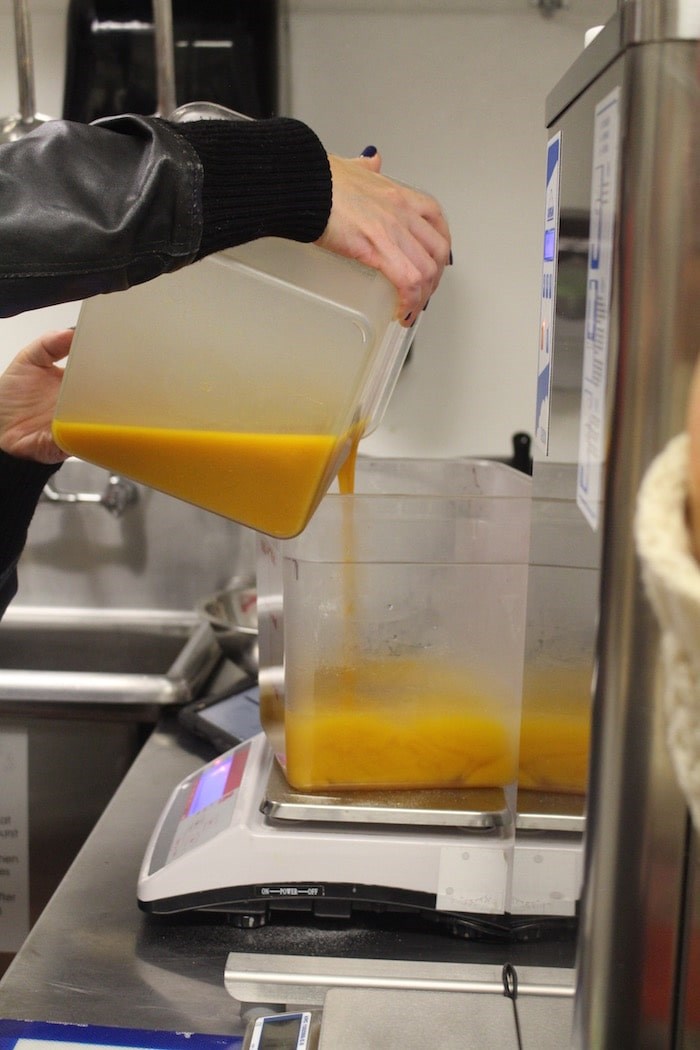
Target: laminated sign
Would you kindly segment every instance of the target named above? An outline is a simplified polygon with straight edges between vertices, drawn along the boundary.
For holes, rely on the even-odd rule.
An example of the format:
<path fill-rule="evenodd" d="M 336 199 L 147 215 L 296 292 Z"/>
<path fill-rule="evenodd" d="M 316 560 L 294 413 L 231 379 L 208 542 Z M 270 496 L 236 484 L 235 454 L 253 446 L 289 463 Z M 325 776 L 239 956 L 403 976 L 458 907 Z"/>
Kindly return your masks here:
<path fill-rule="evenodd" d="M 17 729 L 0 732 L 0 811 L 0 952 L 13 953 L 19 949 L 29 931 L 28 790 L 28 743 L 26 730 Z"/>

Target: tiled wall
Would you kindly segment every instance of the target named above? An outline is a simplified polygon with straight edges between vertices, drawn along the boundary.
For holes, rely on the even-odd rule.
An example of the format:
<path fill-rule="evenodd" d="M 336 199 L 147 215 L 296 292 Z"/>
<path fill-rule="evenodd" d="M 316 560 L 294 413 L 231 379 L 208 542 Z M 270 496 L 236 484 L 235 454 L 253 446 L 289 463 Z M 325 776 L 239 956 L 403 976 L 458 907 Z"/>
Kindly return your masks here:
<path fill-rule="evenodd" d="M 330 151 L 354 155 L 370 142 L 381 148 L 386 172 L 432 191 L 443 202 L 453 229 L 455 262 L 423 318 L 410 363 L 400 380 L 381 429 L 365 443 L 367 452 L 416 455 L 501 454 L 509 452 L 511 433 L 533 428 L 545 143 L 544 104 L 547 94 L 581 49 L 586 27 L 606 20 L 616 7 L 616 0 L 573 0 L 548 19 L 528 0 L 290 0 L 288 111 L 312 124 Z M 53 115 L 61 111 L 65 0 L 32 0 L 38 107 Z M 75 322 L 75 304 L 0 322 L 0 364 L 43 327 Z M 10 114 L 17 106 L 10 0 L 2 0 L 0 19 L 0 111 Z"/>

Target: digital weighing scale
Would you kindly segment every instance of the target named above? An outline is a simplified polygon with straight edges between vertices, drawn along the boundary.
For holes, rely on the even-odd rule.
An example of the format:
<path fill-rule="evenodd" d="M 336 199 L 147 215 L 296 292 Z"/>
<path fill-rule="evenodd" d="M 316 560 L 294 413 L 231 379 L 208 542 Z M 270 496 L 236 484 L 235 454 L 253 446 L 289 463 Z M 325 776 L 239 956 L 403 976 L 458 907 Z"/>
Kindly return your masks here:
<path fill-rule="evenodd" d="M 475 938 L 492 928 L 478 916 L 515 916 L 526 917 L 574 916 L 581 883 L 581 840 L 565 820 L 548 833 L 515 830 L 515 820 L 503 789 L 358 792 L 330 795 L 298 793 L 289 787 L 263 732 L 224 753 L 182 781 L 172 793 L 148 844 L 138 880 L 138 905 L 146 912 L 165 915 L 197 909 L 225 913 L 232 924 L 249 928 L 273 921 L 277 912 L 307 912 L 315 918 L 348 918 L 356 911 L 408 911 L 446 924 L 455 933 Z"/>

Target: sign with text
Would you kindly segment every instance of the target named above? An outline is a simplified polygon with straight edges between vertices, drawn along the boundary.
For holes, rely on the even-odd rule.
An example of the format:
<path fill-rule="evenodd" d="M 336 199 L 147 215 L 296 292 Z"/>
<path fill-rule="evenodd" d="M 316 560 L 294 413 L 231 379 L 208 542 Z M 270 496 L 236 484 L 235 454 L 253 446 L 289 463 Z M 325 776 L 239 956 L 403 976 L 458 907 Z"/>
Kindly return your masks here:
<path fill-rule="evenodd" d="M 26 730 L 8 730 L 0 731 L 0 952 L 15 952 L 19 950 L 29 931 L 28 780 L 28 742 Z"/>

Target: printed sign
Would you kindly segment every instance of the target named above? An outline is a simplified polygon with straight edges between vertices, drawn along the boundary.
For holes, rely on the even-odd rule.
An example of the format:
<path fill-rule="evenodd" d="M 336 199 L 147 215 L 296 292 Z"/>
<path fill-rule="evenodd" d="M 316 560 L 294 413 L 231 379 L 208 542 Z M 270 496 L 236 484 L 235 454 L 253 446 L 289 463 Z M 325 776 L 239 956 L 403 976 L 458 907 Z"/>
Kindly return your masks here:
<path fill-rule="evenodd" d="M 561 155 L 561 131 L 548 142 L 547 151 L 546 182 L 540 319 L 535 432 L 536 440 L 544 452 L 548 453 L 551 385 L 552 377 L 552 355 L 554 336 L 556 290 L 556 270 L 559 228 Z"/>
<path fill-rule="evenodd" d="M 606 438 L 606 399 L 616 204 L 618 174 L 620 89 L 616 88 L 597 105 L 595 113 L 591 194 L 590 233 L 587 280 L 586 308 L 577 483 L 577 504 L 593 529 L 598 529 L 601 508 Z"/>
<path fill-rule="evenodd" d="M 0 830 L 0 952 L 13 953 L 19 950 L 29 931 L 29 870 L 28 847 L 28 742 L 26 730 L 3 730 L 0 734 Z"/>

